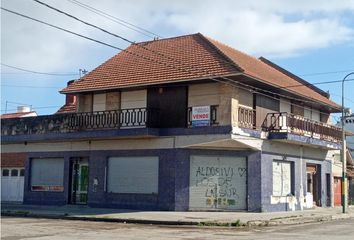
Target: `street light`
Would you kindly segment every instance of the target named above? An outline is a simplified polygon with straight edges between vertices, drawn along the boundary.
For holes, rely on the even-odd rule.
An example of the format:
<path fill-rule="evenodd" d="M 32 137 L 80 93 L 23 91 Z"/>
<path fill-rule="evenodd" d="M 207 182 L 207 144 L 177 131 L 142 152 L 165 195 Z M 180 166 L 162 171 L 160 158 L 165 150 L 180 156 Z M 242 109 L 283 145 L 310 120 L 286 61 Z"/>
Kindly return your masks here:
<path fill-rule="evenodd" d="M 342 167 L 342 212 L 345 213 L 346 213 L 346 207 L 347 187 L 346 168 L 346 143 L 344 126 L 345 124 L 345 115 L 344 96 L 344 83 L 347 77 L 354 74 L 354 72 L 350 72 L 352 73 L 347 74 L 342 81 L 342 116 L 341 120 L 342 130 L 342 149 L 341 153 Z"/>

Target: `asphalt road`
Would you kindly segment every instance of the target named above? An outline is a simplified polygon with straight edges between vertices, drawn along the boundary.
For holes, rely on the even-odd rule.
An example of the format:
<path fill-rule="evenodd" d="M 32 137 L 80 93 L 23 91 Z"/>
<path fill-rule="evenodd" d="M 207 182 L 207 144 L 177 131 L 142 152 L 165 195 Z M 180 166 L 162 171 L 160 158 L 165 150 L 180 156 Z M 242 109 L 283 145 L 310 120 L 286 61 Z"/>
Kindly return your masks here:
<path fill-rule="evenodd" d="M 195 227 L 179 227 L 147 225 L 94 222 L 42 219 L 21 218 L 3 217 L 1 220 L 1 239 L 6 240 L 29 239 L 53 240 L 60 239 L 83 239 L 87 240 L 94 239 L 132 239 L 136 240 L 145 239 L 187 239 L 191 240 L 226 239 L 310 239 L 332 240 L 341 239 L 354 239 L 354 219 L 341 220 L 328 222 L 288 226 L 268 227 L 253 229 L 217 228 Z"/>

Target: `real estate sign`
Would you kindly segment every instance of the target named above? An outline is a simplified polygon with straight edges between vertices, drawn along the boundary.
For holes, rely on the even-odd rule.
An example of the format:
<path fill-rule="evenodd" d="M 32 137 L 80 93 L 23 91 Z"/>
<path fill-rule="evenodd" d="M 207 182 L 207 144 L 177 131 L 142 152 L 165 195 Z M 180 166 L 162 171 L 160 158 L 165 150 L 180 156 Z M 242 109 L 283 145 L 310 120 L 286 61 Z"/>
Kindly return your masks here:
<path fill-rule="evenodd" d="M 198 126 L 209 126 L 210 124 L 210 106 L 199 106 L 195 107 L 192 107 L 192 125 L 193 127 Z"/>

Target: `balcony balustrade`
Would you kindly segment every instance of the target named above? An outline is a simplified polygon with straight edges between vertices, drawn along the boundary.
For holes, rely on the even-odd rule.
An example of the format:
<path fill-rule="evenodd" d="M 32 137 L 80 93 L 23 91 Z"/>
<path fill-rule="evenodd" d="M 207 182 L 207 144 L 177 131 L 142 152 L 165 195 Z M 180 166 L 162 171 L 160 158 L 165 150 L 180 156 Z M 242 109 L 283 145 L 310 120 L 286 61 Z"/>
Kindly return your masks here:
<path fill-rule="evenodd" d="M 304 117 L 284 112 L 279 113 L 268 113 L 262 125 L 262 130 L 269 132 L 287 132 L 319 139 L 323 140 L 339 142 L 341 141 L 341 128 L 336 127 L 328 124 L 304 118 Z"/>
<path fill-rule="evenodd" d="M 1 119 L 1 133 L 3 136 L 10 135 L 33 134 L 54 133 L 63 133 L 90 130 L 98 130 L 113 129 L 147 127 L 158 127 L 159 113 L 158 109 L 144 108 L 135 108 L 133 109 L 127 109 L 104 111 L 91 112 L 73 113 L 59 114 L 43 116 L 6 119 Z"/>

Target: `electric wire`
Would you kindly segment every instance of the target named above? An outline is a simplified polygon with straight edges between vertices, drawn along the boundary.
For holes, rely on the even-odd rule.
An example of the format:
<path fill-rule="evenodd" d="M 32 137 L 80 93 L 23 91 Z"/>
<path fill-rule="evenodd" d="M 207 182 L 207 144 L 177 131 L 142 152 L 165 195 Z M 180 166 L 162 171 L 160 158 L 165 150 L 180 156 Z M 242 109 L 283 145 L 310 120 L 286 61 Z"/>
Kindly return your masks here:
<path fill-rule="evenodd" d="M 3 63 L 1 63 L 2 66 L 6 66 L 6 67 L 22 71 L 30 73 L 45 75 L 56 76 L 71 76 L 80 75 L 77 73 L 54 73 L 40 72 L 26 69 L 10 65 Z"/>
<path fill-rule="evenodd" d="M 156 51 L 149 49 L 144 46 L 140 44 L 135 44 L 135 42 L 128 39 L 117 34 L 108 31 L 102 28 L 95 25 L 82 20 L 68 13 L 51 6 L 38 0 L 32 0 L 53 10 L 65 15 L 78 21 L 92 27 L 100 30 L 108 34 L 118 38 L 127 42 L 138 46 L 144 49 L 165 57 L 169 59 L 170 60 L 177 60 L 170 57 Z M 245 86 L 248 88 L 250 87 L 259 91 L 266 92 L 271 94 L 275 94 L 279 96 L 282 96 L 278 93 L 275 93 L 271 91 L 256 88 L 253 86 L 239 82 L 236 83 L 238 85 L 240 84 Z M 318 100 L 313 98 L 309 96 L 305 96 L 303 97 L 307 97 L 314 100 L 310 101 L 306 101 L 312 104 Z M 221 78 L 232 82 L 235 83 L 233 79 L 232 79 L 225 77 L 221 77 Z M 280 87 L 283 89 L 290 89 L 287 87 Z M 289 96 L 283 95 L 282 97 L 290 98 Z M 294 100 L 299 100 L 296 98 L 291 98 Z M 215 79 L 213 78 L 207 78 L 213 80 Z M 304 84 L 302 84 L 298 86 L 304 86 Z M 233 65 L 234 66 L 235 65 L 229 62 L 228 63 Z M 182 63 L 179 60 L 178 63 Z M 198 69 L 199 72 L 202 69 Z M 296 86 L 292 86 L 290 87 L 294 87 Z M 206 76 L 208 73 L 207 71 Z"/>
<path fill-rule="evenodd" d="M 106 46 L 119 50 L 123 50 L 122 49 L 109 44 L 103 42 L 89 37 L 85 36 L 81 34 L 76 33 L 72 31 L 59 27 L 49 23 L 36 19 L 20 13 L 1 7 L 1 9 L 5 11 L 22 17 L 38 22 L 43 24 L 66 32 L 80 37 Z"/>
<path fill-rule="evenodd" d="M 243 89 L 250 91 L 249 87 L 251 87 L 251 91 L 256 92 L 257 90 L 262 92 L 257 92 L 257 93 L 262 95 L 262 94 L 268 97 L 272 97 L 267 94 L 261 93 L 263 92 L 267 92 L 270 94 L 284 97 L 290 99 L 298 100 L 297 98 L 293 98 L 289 96 L 262 89 L 261 89 L 239 82 L 236 83 L 235 81 L 226 77 L 218 76 L 216 77 L 227 80 L 232 82 L 233 84 L 231 85 L 235 86 L 240 87 L 239 85 L 243 85 L 249 88 L 245 88 Z M 27 16 L 10 11 L 15 14 L 37 21 L 39 20 L 37 20 Z M 207 77 L 207 80 L 208 79 L 225 83 L 227 82 L 221 81 L 212 77 Z M 120 39 L 129 41 L 130 43 L 134 43 L 134 42 L 120 36 L 118 36 Z M 125 50 L 109 45 L 111 47 L 118 49 L 122 51 L 128 52 L 130 51 Z M 307 102 L 311 103 L 316 102 L 316 99 L 315 99 L 311 101 L 303 100 L 303 102 Z M 152 60 L 154 59 L 148 58 L 147 58 L 143 56 L 143 58 L 148 60 Z M 134 53 L 130 53 L 136 56 L 140 56 L 141 57 L 142 56 Z M 171 66 L 171 65 L 163 63 L 162 64 L 166 66 Z M 107 31 L 103 29 L 101 29 L 107 33 L 112 34 Z M 38 21 L 45 24 L 49 25 L 43 21 Z M 77 34 L 70 31 L 70 33 L 77 35 Z M 50 26 L 58 28 L 55 26 L 50 24 Z M 9 11 L 9 10 L 2 8 L 1 9 L 8 11 Z M 330 115 L 327 113 L 323 112 L 321 113 L 325 114 Z M 162 63 L 155 60 L 154 62 L 155 62 Z M 303 107 L 305 107 L 301 105 L 297 106 Z M 40 1 L 36 0 L 34 1 L 38 2 Z M 61 27 L 60 30 L 64 30 Z M 274 99 L 278 100 L 280 99 L 276 98 Z M 162 55 L 164 54 L 160 54 L 158 55 Z M 199 71 L 202 69 L 198 69 Z M 171 59 L 170 57 L 167 58 Z M 175 66 L 172 67 L 176 68 Z M 92 40 L 91 37 L 90 40 Z M 139 43 L 138 46 L 140 46 Z M 181 69 L 184 70 L 186 69 Z M 292 104 L 295 105 L 297 104 Z"/>
<path fill-rule="evenodd" d="M 122 19 L 118 18 L 103 11 L 83 3 L 75 0 L 66 0 L 74 4 L 94 13 L 112 21 L 125 27 L 142 34 L 148 37 L 152 38 L 156 37 L 160 38 L 164 38 L 160 35 L 143 28 L 136 25 L 130 23 Z"/>

